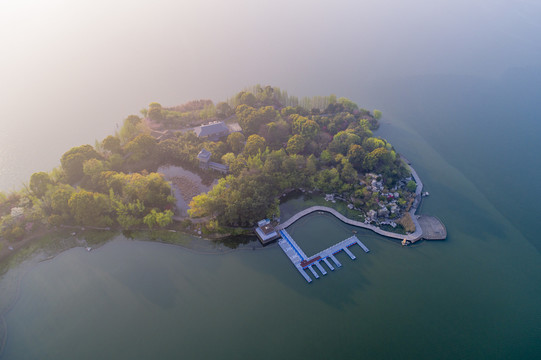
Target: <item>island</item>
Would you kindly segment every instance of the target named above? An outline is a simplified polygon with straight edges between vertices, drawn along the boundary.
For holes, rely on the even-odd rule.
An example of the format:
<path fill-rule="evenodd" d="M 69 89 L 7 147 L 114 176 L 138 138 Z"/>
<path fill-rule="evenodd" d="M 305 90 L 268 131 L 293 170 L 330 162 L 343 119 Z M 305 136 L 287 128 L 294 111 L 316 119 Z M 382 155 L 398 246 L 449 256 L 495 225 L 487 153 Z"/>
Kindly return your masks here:
<path fill-rule="evenodd" d="M 35 172 L 21 191 L 0 194 L 0 253 L 8 253 L 33 235 L 59 228 L 121 230 L 127 231 L 144 228 L 178 230 L 211 237 L 251 233 L 261 219 L 266 219 L 271 225 L 285 227 L 280 218 L 280 201 L 295 191 L 310 192 L 327 200 L 330 213 L 336 211 L 335 204 L 344 203 L 356 216 L 349 223 L 374 230 L 380 234 L 402 240 L 405 245 L 423 239 L 446 239 L 445 227 L 437 218 L 415 215 L 423 194 L 421 181 L 407 160 L 400 156 L 389 142 L 372 134 L 378 128 L 381 112 L 363 109 L 349 99 L 332 95 L 299 99 L 276 87 L 258 85 L 239 92 L 228 100 L 215 104 L 210 100 L 195 100 L 179 106 L 167 107 L 153 102 L 138 115 L 129 115 L 117 132 L 94 144 L 74 147 L 62 155 L 59 167 L 49 172 Z"/>

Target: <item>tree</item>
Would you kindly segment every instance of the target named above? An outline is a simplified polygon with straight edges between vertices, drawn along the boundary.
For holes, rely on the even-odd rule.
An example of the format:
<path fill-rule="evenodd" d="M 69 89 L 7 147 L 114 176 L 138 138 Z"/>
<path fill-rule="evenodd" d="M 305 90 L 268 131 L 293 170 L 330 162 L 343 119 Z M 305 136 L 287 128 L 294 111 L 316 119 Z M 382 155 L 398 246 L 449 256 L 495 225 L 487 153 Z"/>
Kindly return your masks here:
<path fill-rule="evenodd" d="M 334 135 L 333 139 L 329 145 L 329 150 L 335 153 L 339 153 L 345 155 L 352 144 L 360 144 L 361 140 L 359 136 L 349 131 L 341 131 Z"/>
<path fill-rule="evenodd" d="M 239 121 L 239 124 L 242 128 L 245 134 L 252 134 L 257 133 L 262 125 L 266 124 L 275 120 L 278 116 L 278 112 L 271 106 L 262 107 L 258 109 L 245 105 L 239 105 L 236 110 L 236 114 Z"/>
<path fill-rule="evenodd" d="M 366 151 L 370 152 L 378 148 L 385 148 L 387 143 L 383 140 L 379 138 L 371 137 L 369 137 L 364 140 L 362 144 L 364 149 L 366 149 Z"/>
<path fill-rule="evenodd" d="M 66 175 L 68 183 L 74 183 L 80 180 L 84 175 L 83 168 L 83 164 L 86 160 L 93 159 L 102 159 L 101 155 L 96 152 L 92 146 L 88 145 L 84 145 L 77 147 L 75 147 L 63 154 L 60 161 Z"/>
<path fill-rule="evenodd" d="M 303 116 L 297 115 L 292 115 L 291 118 L 293 118 L 292 128 L 294 133 L 302 135 L 306 139 L 314 139 L 319 132 L 319 125 L 314 121 Z"/>
<path fill-rule="evenodd" d="M 128 142 L 134 138 L 138 135 L 143 131 L 143 126 L 142 119 L 138 116 L 134 115 L 130 115 L 124 120 L 122 128 L 119 131 L 118 136 L 122 144 L 124 144 Z"/>
<path fill-rule="evenodd" d="M 296 134 L 298 135 L 293 135 L 289 140 L 287 144 L 287 149 L 288 153 L 293 154 L 297 154 L 301 153 L 304 149 L 306 142 L 303 136 Z"/>
<path fill-rule="evenodd" d="M 281 148 L 283 143 L 287 142 L 288 138 L 290 134 L 289 128 L 289 124 L 282 119 L 278 120 L 267 123 L 264 127 L 261 133 L 265 138 L 269 146 L 275 150 Z"/>
<path fill-rule="evenodd" d="M 375 119 L 380 120 L 382 116 L 382 112 L 379 110 L 374 110 L 373 113 Z"/>
<path fill-rule="evenodd" d="M 90 160 L 86 160 L 83 164 L 83 170 L 84 174 L 92 178 L 93 178 L 97 177 L 100 173 L 104 171 L 109 170 L 104 162 L 100 160 L 96 159 L 88 159 Z"/>
<path fill-rule="evenodd" d="M 91 225 L 96 226 L 108 226 L 112 224 L 112 220 L 109 216 L 111 209 L 111 205 L 108 197 L 102 194 L 90 192 L 83 190 L 72 194 L 68 202 L 69 207 L 74 218 L 78 224 L 89 226 Z"/>
<path fill-rule="evenodd" d="M 162 110 L 162 106 L 158 103 L 154 102 L 150 104 L 149 105 L 149 109 L 147 113 L 148 118 L 149 118 L 153 121 L 158 122 L 162 122 L 164 118 Z"/>
<path fill-rule="evenodd" d="M 229 153 L 224 154 L 221 159 L 222 163 L 230 167 L 235 162 L 236 158 L 234 153 L 229 152 Z"/>
<path fill-rule="evenodd" d="M 223 119 L 231 115 L 232 115 L 233 112 L 231 108 L 228 103 L 224 102 L 221 102 L 216 105 L 216 116 Z"/>
<path fill-rule="evenodd" d="M 43 197 L 47 191 L 48 187 L 52 185 L 52 181 L 47 173 L 43 172 L 38 172 L 31 175 L 29 186 L 31 191 L 39 198 Z"/>
<path fill-rule="evenodd" d="M 317 173 L 315 179 L 315 184 L 317 188 L 327 193 L 331 193 L 338 192 L 342 185 L 343 184 L 341 180 L 337 169 L 333 168 L 331 169 L 325 169 Z"/>
<path fill-rule="evenodd" d="M 140 161 L 144 159 L 147 160 L 151 160 L 153 156 L 157 154 L 157 143 L 155 139 L 151 136 L 146 134 L 141 134 L 131 141 L 125 145 L 125 151 L 130 154 L 129 159 L 134 162 Z"/>
<path fill-rule="evenodd" d="M 255 96 L 251 92 L 241 91 L 243 92 L 239 92 L 236 96 L 236 103 L 239 105 L 247 105 L 252 107 L 256 105 L 257 100 Z"/>
<path fill-rule="evenodd" d="M 356 104 L 352 101 L 351 100 L 344 97 L 342 97 L 338 99 L 338 103 L 342 105 L 348 112 L 352 113 L 359 109 L 357 104 Z"/>
<path fill-rule="evenodd" d="M 340 177 L 343 182 L 350 184 L 357 182 L 358 176 L 357 172 L 356 171 L 353 167 L 351 163 L 345 158 L 341 161 L 342 168 L 340 173 Z"/>
<path fill-rule="evenodd" d="M 113 206 L 115 211 L 117 215 L 117 221 L 120 226 L 124 229 L 129 229 L 133 228 L 138 225 L 142 223 L 141 216 L 145 209 L 143 203 L 138 199 L 134 202 L 130 202 L 125 204 L 116 197 L 114 196 L 114 192 L 110 191 L 110 197 L 113 201 Z"/>
<path fill-rule="evenodd" d="M 361 145 L 356 144 L 352 144 L 349 148 L 347 155 L 347 157 L 349 161 L 353 166 L 353 167 L 359 171 L 362 170 L 362 166 L 364 159 L 366 155 L 366 152 Z"/>
<path fill-rule="evenodd" d="M 152 209 L 150 213 L 146 215 L 143 219 L 143 222 L 148 226 L 150 230 L 157 224 L 157 213 L 155 209 Z"/>
<path fill-rule="evenodd" d="M 163 212 L 159 212 L 154 209 L 152 209 L 150 213 L 143 218 L 143 222 L 148 226 L 151 231 L 156 224 L 160 227 L 164 227 L 170 224 L 172 221 L 173 212 L 169 210 Z"/>
<path fill-rule="evenodd" d="M 106 150 L 113 154 L 116 154 L 121 153 L 121 143 L 119 138 L 114 136 L 108 135 L 102 142 L 102 147 Z"/>
<path fill-rule="evenodd" d="M 416 190 L 417 185 L 415 181 L 411 180 L 407 183 L 406 187 L 407 189 L 407 190 L 411 192 L 415 192 Z"/>
<path fill-rule="evenodd" d="M 228 146 L 230 147 L 233 153 L 237 154 L 241 152 L 244 148 L 244 144 L 246 139 L 244 135 L 242 133 L 238 132 L 234 132 L 230 134 L 229 134 L 226 141 Z"/>
<path fill-rule="evenodd" d="M 393 160 L 392 154 L 386 149 L 381 147 L 377 148 L 365 156 L 363 163 L 363 167 L 368 171 L 381 170 L 385 167 L 390 167 Z"/>
<path fill-rule="evenodd" d="M 245 153 L 251 156 L 254 156 L 260 152 L 264 152 L 266 145 L 266 143 L 264 138 L 258 135 L 254 134 L 255 135 L 250 135 L 247 140 L 246 143 L 244 150 Z"/>
<path fill-rule="evenodd" d="M 166 210 L 162 212 L 157 212 L 156 219 L 156 221 L 157 225 L 163 228 L 172 223 L 173 212 L 170 210 Z"/>

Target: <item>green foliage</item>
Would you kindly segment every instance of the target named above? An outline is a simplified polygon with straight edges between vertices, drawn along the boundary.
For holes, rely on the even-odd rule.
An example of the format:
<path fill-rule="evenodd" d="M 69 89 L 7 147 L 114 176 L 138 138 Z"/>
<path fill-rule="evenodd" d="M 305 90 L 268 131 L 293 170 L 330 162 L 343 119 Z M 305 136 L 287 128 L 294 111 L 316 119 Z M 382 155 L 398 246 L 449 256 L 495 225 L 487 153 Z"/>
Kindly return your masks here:
<path fill-rule="evenodd" d="M 352 132 L 348 131 L 341 131 L 334 136 L 333 139 L 329 145 L 329 150 L 335 153 L 340 153 L 338 154 L 346 155 L 351 145 L 356 144 L 361 144 L 361 138 L 357 135 Z"/>
<path fill-rule="evenodd" d="M 292 115 L 291 118 L 293 119 L 292 128 L 294 133 L 302 135 L 306 139 L 314 139 L 319 132 L 319 125 L 314 121 L 307 118 L 303 116 L 297 115 Z"/>
<path fill-rule="evenodd" d="M 158 103 L 154 102 L 149 105 L 149 109 L 147 113 L 147 116 L 153 121 L 158 122 L 162 122 L 164 118 L 162 111 L 162 106 Z"/>
<path fill-rule="evenodd" d="M 244 150 L 245 153 L 250 156 L 254 156 L 258 154 L 259 152 L 263 152 L 265 150 L 266 144 L 265 140 L 263 137 L 253 134 L 255 135 L 250 135 L 247 140 L 246 143 Z"/>
<path fill-rule="evenodd" d="M 373 113 L 375 119 L 380 120 L 382 116 L 382 112 L 379 110 L 374 110 Z"/>
<path fill-rule="evenodd" d="M 290 135 L 290 128 L 289 124 L 282 119 L 271 122 L 265 125 L 261 133 L 265 138 L 267 143 L 271 148 L 276 150 L 281 148 L 283 144 L 287 142 Z"/>
<path fill-rule="evenodd" d="M 103 140 L 101 144 L 103 148 L 104 149 L 110 153 L 114 154 L 118 154 L 122 151 L 121 147 L 121 143 L 119 138 L 114 136 L 109 135 Z"/>
<path fill-rule="evenodd" d="M 129 160 L 132 162 L 138 162 L 144 159 L 147 160 L 152 160 L 157 152 L 157 143 L 155 139 L 151 136 L 146 134 L 141 134 L 125 145 L 124 149 L 127 154 L 129 154 Z"/>
<path fill-rule="evenodd" d="M 366 149 L 366 151 L 371 152 L 376 149 L 379 148 L 385 148 L 387 144 L 385 140 L 379 138 L 369 137 L 364 140 L 362 144 L 364 149 Z"/>
<path fill-rule="evenodd" d="M 240 92 L 236 95 L 236 104 L 239 105 L 246 105 L 252 107 L 256 105 L 257 100 L 253 93 L 244 91 Z"/>
<path fill-rule="evenodd" d="M 234 132 L 230 134 L 229 134 L 226 141 L 229 147 L 233 153 L 237 154 L 243 151 L 245 142 L 246 140 L 245 136 L 242 133 L 238 132 Z"/>
<path fill-rule="evenodd" d="M 29 187 L 32 192 L 39 198 L 44 196 L 48 188 L 53 183 L 48 174 L 44 172 L 33 173 L 30 179 Z"/>
<path fill-rule="evenodd" d="M 348 99 L 334 96 L 305 98 L 300 99 L 274 87 L 258 85 L 238 94 L 231 100 L 214 105 L 211 100 L 197 100 L 170 109 L 153 102 L 141 114 L 163 127 L 177 129 L 202 123 L 204 119 L 226 118 L 235 114 L 244 133 L 230 133 L 226 142 L 201 140 L 192 132 L 178 132 L 167 140 L 159 141 L 152 137 L 146 121 L 135 115 L 128 116 L 116 136 L 109 136 L 97 144 L 95 149 L 88 145 L 72 148 L 61 157 L 62 167 L 49 174 L 43 173 L 32 174 L 27 194 L 10 195 L 0 194 L 0 215 L 8 215 L 12 207 L 21 206 L 25 207 L 25 217 L 31 218 L 38 214 L 54 225 L 77 223 L 86 226 L 109 226 L 115 224 L 126 230 L 134 229 L 144 224 L 151 229 L 168 226 L 172 221 L 173 213 L 170 209 L 174 201 L 169 183 L 159 174 L 147 172 L 166 164 L 181 165 L 187 169 L 200 172 L 197 154 L 203 147 L 212 152 L 212 161 L 221 162 L 229 166 L 230 174 L 220 180 L 210 192 L 193 197 L 189 212 L 192 217 L 210 216 L 205 231 L 222 231 L 224 226 L 251 226 L 258 219 L 279 216 L 278 197 L 285 190 L 299 187 L 320 189 L 326 192 L 338 193 L 367 208 L 378 208 L 377 197 L 359 184 L 359 175 L 371 171 L 381 174 L 388 187 L 408 173 L 390 144 L 381 139 L 373 137 L 372 130 L 377 128 L 381 113 L 374 109 L 374 116 Z M 15 239 L 24 227 L 10 219 L 9 227 L 3 226 Z M 68 184 L 77 184 L 76 189 Z"/>
<path fill-rule="evenodd" d="M 337 102 L 343 106 L 348 112 L 353 113 L 358 110 L 358 108 L 357 104 L 356 104 L 350 100 L 344 97 L 342 97 L 338 99 Z"/>
<path fill-rule="evenodd" d="M 276 120 L 278 116 L 278 112 L 271 106 L 262 107 L 257 109 L 247 105 L 242 104 L 236 108 L 236 113 L 239 123 L 245 134 L 250 135 L 259 132 L 260 127 L 268 123 Z"/>
<path fill-rule="evenodd" d="M 368 154 L 366 156 L 363 163 L 364 168 L 368 171 L 374 171 L 381 172 L 388 171 L 393 164 L 393 154 L 386 149 L 381 147 L 377 148 Z"/>
<path fill-rule="evenodd" d="M 101 155 L 96 152 L 92 146 L 88 145 L 84 145 L 75 147 L 63 154 L 60 160 L 61 164 L 66 176 L 68 183 L 74 183 L 82 179 L 84 175 L 83 168 L 83 163 L 90 159 L 102 159 Z"/>
<path fill-rule="evenodd" d="M 162 212 L 157 211 L 154 209 L 152 209 L 151 212 L 146 215 L 143 219 L 144 224 L 148 226 L 151 231 L 154 226 L 158 225 L 160 227 L 165 227 L 172 222 L 173 212 L 169 210 Z"/>
<path fill-rule="evenodd" d="M 230 116 L 234 113 L 228 103 L 224 102 L 221 102 L 216 105 L 216 116 L 222 119 L 223 119 Z"/>
<path fill-rule="evenodd" d="M 417 185 L 415 181 L 411 180 L 407 183 L 406 188 L 407 190 L 411 192 L 415 192 Z"/>
<path fill-rule="evenodd" d="M 77 224 L 89 226 L 110 226 L 112 222 L 110 215 L 112 209 L 109 198 L 106 195 L 82 190 L 72 194 L 68 202 L 69 207 Z"/>
<path fill-rule="evenodd" d="M 303 136 L 297 134 L 292 136 L 287 143 L 287 152 L 291 154 L 297 154 L 301 153 L 304 149 L 306 142 Z"/>
<path fill-rule="evenodd" d="M 135 115 L 130 115 L 124 120 L 123 125 L 119 131 L 118 136 L 122 144 L 124 144 L 130 141 L 138 135 L 145 131 L 143 122 L 141 118 Z"/>

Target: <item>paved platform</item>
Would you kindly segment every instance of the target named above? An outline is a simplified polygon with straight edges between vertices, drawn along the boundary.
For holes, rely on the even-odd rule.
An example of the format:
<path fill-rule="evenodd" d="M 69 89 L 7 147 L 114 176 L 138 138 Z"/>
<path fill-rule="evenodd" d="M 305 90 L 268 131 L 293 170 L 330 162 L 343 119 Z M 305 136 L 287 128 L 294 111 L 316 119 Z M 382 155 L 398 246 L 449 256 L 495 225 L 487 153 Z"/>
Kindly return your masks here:
<path fill-rule="evenodd" d="M 426 215 L 422 215 L 418 217 L 418 221 L 423 231 L 422 238 L 426 240 L 442 240 L 446 239 L 447 235 L 446 229 L 444 225 L 438 218 L 431 216 Z"/>

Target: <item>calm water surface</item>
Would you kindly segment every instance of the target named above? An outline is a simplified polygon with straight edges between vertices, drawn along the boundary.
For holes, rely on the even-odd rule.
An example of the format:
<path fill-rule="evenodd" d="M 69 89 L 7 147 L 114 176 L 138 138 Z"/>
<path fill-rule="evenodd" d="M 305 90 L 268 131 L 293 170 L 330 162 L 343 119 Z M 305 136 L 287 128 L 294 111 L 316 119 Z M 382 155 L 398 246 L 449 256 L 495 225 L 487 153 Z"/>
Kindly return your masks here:
<path fill-rule="evenodd" d="M 382 126 L 376 134 L 390 140 L 397 150 L 411 160 L 430 194 L 419 211 L 442 218 L 449 233 L 447 241 L 419 244 L 405 249 L 396 242 L 359 229 L 358 234 L 371 251 L 368 255 L 353 246 L 357 261 L 339 253 L 343 267 L 308 285 L 277 246 L 252 251 L 249 244 L 244 250 L 208 255 L 191 240 L 182 238 L 186 247 L 131 240 L 112 233 L 93 244 L 95 250 L 86 253 L 83 244 L 63 236 L 42 246 L 59 245 L 14 263 L 0 277 L 0 340 L 7 337 L 1 359 L 147 359 L 152 358 L 217 359 L 541 359 L 541 238 L 538 234 L 541 163 L 538 150 L 541 133 L 541 70 L 540 34 L 541 5 L 534 1 L 337 1 L 192 1 L 82 2 L 29 0 L 0 2 L 0 36 L 3 52 L 0 61 L 0 190 L 19 189 L 34 171 L 50 171 L 68 148 L 105 138 L 127 116 L 155 100 L 169 107 L 194 99 L 210 98 L 218 102 L 255 83 L 275 85 L 299 96 L 336 94 L 350 98 L 363 107 L 383 110 Z M 355 230 L 332 218 L 315 214 L 288 229 L 309 254 L 349 235 Z M 283 209 L 286 215 L 298 202 Z"/>
<path fill-rule="evenodd" d="M 5 315 L 8 334 L 3 359 L 93 359 L 99 357 L 124 359 L 165 358 L 261 358 L 265 359 L 306 357 L 322 359 L 335 358 L 386 359 L 392 358 L 451 359 L 537 359 L 541 353 L 540 335 L 541 263 L 537 239 L 514 219 L 516 208 L 526 214 L 522 221 L 535 221 L 535 214 L 523 209 L 529 204 L 510 200 L 505 191 L 508 179 L 498 162 L 491 161 L 493 153 L 518 153 L 520 149 L 495 147 L 493 152 L 484 150 L 494 138 L 516 137 L 515 133 L 500 134 L 496 132 L 458 146 L 446 146 L 447 136 L 454 136 L 456 144 L 464 140 L 456 133 L 469 126 L 478 113 L 472 112 L 440 127 L 430 127 L 430 114 L 416 118 L 394 116 L 407 105 L 397 102 L 378 134 L 387 138 L 412 161 L 431 195 L 422 205 L 421 212 L 439 216 L 445 223 L 450 237 L 444 242 L 424 242 L 406 249 L 397 242 L 343 224 L 331 216 L 313 214 L 287 229 L 309 254 L 351 235 L 353 230 L 372 251 L 367 255 L 358 247 L 351 248 L 358 260 L 352 261 L 343 253 L 337 254 L 344 267 L 308 285 L 277 246 L 215 255 L 203 254 L 178 246 L 130 240 L 120 236 L 91 252 L 76 248 L 63 252 L 51 260 L 23 267 L 17 299 Z M 539 168 L 525 166 L 531 159 L 522 157 L 524 175 L 511 178 L 524 188 Z M 466 145 L 483 167 L 480 178 L 470 165 L 475 161 L 464 155 Z M 10 281 L 21 268 L 14 266 L 1 282 Z M 451 104 L 441 104 L 443 109 L 451 109 Z"/>

